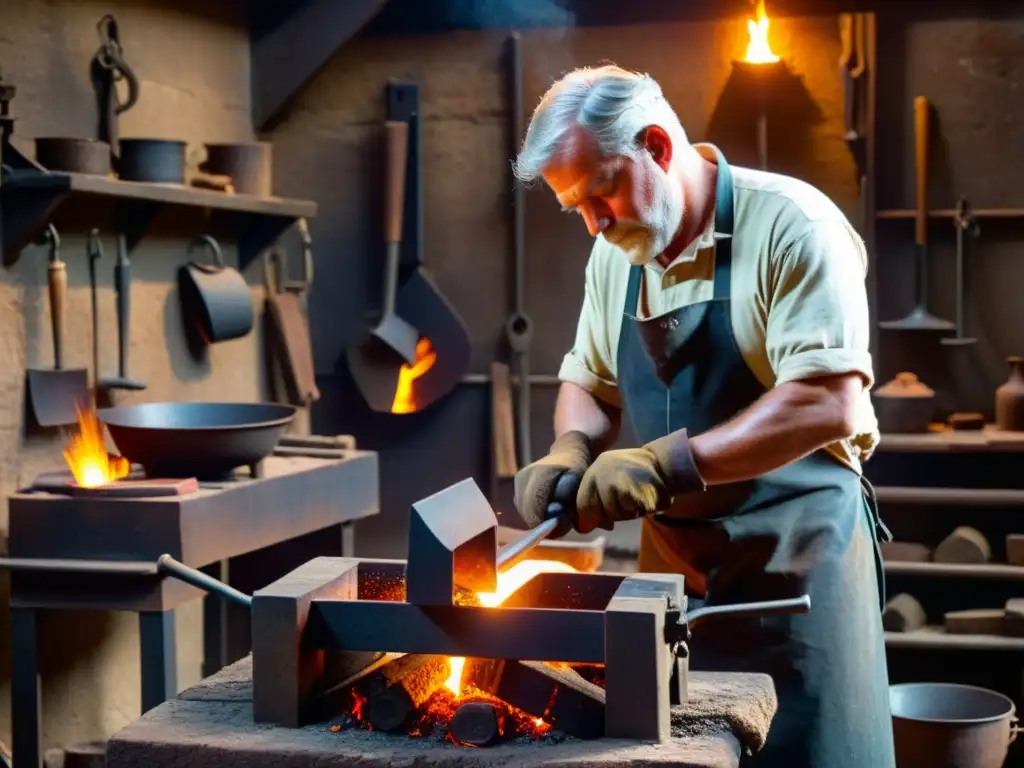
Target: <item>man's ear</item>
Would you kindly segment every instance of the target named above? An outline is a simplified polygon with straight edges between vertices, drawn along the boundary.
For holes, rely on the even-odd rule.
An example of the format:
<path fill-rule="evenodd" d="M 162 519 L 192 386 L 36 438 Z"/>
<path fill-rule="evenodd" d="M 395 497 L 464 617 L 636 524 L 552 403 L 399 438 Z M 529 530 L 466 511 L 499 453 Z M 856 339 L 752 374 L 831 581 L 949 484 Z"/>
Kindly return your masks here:
<path fill-rule="evenodd" d="M 655 162 L 666 173 L 671 163 L 673 150 L 672 141 L 668 134 L 661 126 L 651 125 L 644 129 L 642 137 L 643 146 L 651 156 Z"/>

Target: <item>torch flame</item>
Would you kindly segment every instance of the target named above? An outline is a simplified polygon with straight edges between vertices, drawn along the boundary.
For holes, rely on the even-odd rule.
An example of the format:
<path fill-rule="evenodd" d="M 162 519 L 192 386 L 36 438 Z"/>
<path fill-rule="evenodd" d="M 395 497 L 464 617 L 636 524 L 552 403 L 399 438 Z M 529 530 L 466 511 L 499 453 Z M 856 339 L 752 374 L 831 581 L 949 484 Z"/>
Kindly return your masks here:
<path fill-rule="evenodd" d="M 103 428 L 95 411 L 76 405 L 79 427 L 78 434 L 73 435 L 63 451 L 64 458 L 78 485 L 87 488 L 99 487 L 126 477 L 130 471 L 130 462 L 124 457 L 109 454 L 106 449 L 103 434 Z"/>
<path fill-rule="evenodd" d="M 506 571 L 498 575 L 496 593 L 478 593 L 477 597 L 482 605 L 488 607 L 499 607 L 508 597 L 536 575 L 545 572 L 574 572 L 576 569 L 560 561 L 532 560 L 522 560 Z M 457 697 L 462 693 L 462 675 L 466 659 L 462 657 L 450 657 L 450 675 L 444 685 Z M 539 718 L 535 724 L 539 726 L 543 724 L 543 720 Z"/>
<path fill-rule="evenodd" d="M 745 57 L 745 62 L 759 64 L 779 62 L 779 58 L 773 51 L 767 36 L 770 24 L 770 20 L 766 12 L 764 0 L 758 0 L 754 19 L 748 19 L 747 24 L 749 39 Z"/>
<path fill-rule="evenodd" d="M 423 337 L 418 342 L 416 348 L 416 361 L 412 364 L 405 363 L 401 367 L 391 410 L 392 414 L 408 414 L 416 411 L 414 392 L 415 381 L 427 373 L 436 362 L 437 354 L 433 349 L 429 338 Z"/>

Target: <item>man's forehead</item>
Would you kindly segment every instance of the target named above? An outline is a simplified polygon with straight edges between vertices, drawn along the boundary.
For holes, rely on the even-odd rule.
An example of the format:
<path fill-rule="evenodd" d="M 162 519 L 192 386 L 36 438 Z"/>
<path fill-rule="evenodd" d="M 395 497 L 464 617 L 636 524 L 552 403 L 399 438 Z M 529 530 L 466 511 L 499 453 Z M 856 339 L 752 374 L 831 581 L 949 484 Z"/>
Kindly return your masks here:
<path fill-rule="evenodd" d="M 587 196 L 592 186 L 600 181 L 609 173 L 613 172 L 617 164 L 617 159 L 602 155 L 596 142 L 590 134 L 584 130 L 580 129 L 574 131 L 567 136 L 555 159 L 545 170 L 543 175 L 563 203 L 570 206 Z"/>

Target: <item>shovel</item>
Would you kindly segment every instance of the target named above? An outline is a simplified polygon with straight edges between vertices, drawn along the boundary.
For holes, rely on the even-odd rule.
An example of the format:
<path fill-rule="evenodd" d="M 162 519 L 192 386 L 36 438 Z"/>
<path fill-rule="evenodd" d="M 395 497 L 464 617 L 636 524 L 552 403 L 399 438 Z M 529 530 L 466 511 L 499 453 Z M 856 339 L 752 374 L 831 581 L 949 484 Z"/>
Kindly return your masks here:
<path fill-rule="evenodd" d="M 59 259 L 60 239 L 56 229 L 51 223 L 46 230 L 46 238 L 50 246 L 48 273 L 49 294 L 54 350 L 54 370 L 32 369 L 28 370 L 28 382 L 33 412 L 38 424 L 43 427 L 76 424 L 78 420 L 76 407 L 87 407 L 90 402 L 88 391 L 88 377 L 85 369 L 63 369 L 64 355 L 65 312 L 67 292 L 67 276 L 65 263 Z"/>
<path fill-rule="evenodd" d="M 930 105 L 925 97 L 915 97 L 914 102 L 915 130 L 915 174 L 916 192 L 915 247 L 917 263 L 917 293 L 915 306 L 907 316 L 898 320 L 880 322 L 879 328 L 890 330 L 951 331 L 955 329 L 954 323 L 933 315 L 928 309 L 928 255 L 927 251 L 928 205 L 927 201 Z"/>
<path fill-rule="evenodd" d="M 383 285 L 382 318 L 361 343 L 349 348 L 347 356 L 350 370 L 362 394 L 374 411 L 390 413 L 402 365 L 415 363 L 417 345 L 420 335 L 416 328 L 396 313 L 396 295 L 399 271 L 406 161 L 408 146 L 408 124 L 390 120 L 386 124 L 386 187 L 385 214 L 386 264 Z"/>

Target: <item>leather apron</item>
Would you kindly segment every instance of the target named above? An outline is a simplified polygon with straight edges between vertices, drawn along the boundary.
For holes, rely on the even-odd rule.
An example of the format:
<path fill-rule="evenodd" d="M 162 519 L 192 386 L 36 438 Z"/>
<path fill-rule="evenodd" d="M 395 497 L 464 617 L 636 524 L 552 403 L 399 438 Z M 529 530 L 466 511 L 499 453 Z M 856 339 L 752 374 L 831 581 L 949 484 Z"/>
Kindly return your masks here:
<path fill-rule="evenodd" d="M 709 487 L 707 491 L 676 497 L 671 510 L 643 520 L 639 570 L 684 574 L 694 608 L 810 594 L 813 610 L 805 615 L 718 620 L 692 630 L 691 669 L 764 672 L 773 677 L 780 704 L 764 749 L 743 765 L 786 768 L 891 768 L 894 764 L 887 670 L 880 611 L 884 589 L 878 540 L 890 536 L 880 520 L 869 485 L 856 473 L 823 450 L 752 481 Z M 715 215 L 716 245 L 713 299 L 655 317 L 638 319 L 644 266 L 631 268 L 617 357 L 618 383 L 626 411 L 641 444 L 686 427 L 693 436 L 728 421 L 767 392 L 744 361 L 732 332 L 730 298 L 734 208 L 732 176 L 724 157 L 716 149 L 718 169 Z"/>

